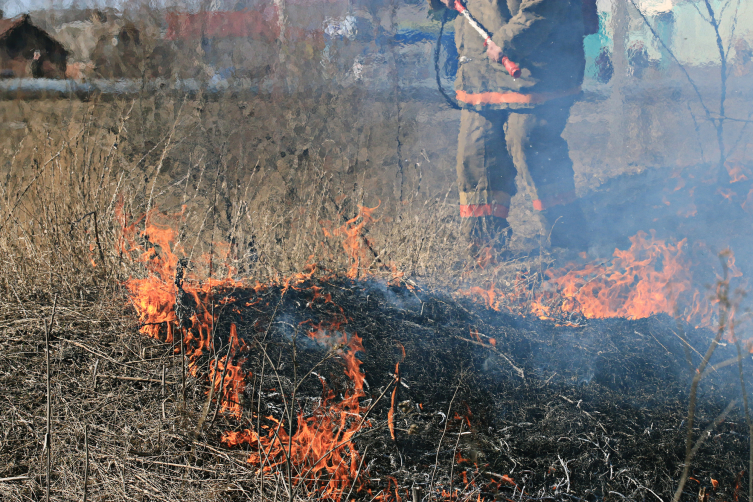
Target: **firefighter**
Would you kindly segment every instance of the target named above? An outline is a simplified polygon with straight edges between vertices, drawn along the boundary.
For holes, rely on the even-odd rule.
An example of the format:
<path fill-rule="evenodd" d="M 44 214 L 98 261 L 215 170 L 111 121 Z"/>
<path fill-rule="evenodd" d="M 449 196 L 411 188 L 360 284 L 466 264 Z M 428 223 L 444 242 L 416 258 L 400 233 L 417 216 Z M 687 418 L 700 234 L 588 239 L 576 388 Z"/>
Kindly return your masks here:
<path fill-rule="evenodd" d="M 575 194 L 574 173 L 567 143 L 562 137 L 571 107 L 580 91 L 585 65 L 583 44 L 584 24 L 584 0 L 468 0 L 467 7 L 472 14 L 493 36 L 486 42 L 462 16 L 456 17 L 455 28 L 459 64 L 455 86 L 457 101 L 462 108 L 457 157 L 457 168 L 462 232 L 472 253 L 491 242 L 497 247 L 504 247 L 512 234 L 507 220 L 511 197 L 516 193 L 515 176 L 520 173 L 531 195 L 534 210 L 542 226 L 542 234 L 552 246 L 581 250 L 587 249 L 588 244 L 584 216 Z M 514 79 L 500 63 L 503 55 L 518 64 L 523 73 Z M 455 0 L 440 0 L 449 8 Z"/>
<path fill-rule="evenodd" d="M 43 63 L 40 50 L 35 50 L 33 54 L 33 58 L 29 64 L 29 68 L 26 75 L 30 75 L 33 78 L 41 78 L 44 76 L 43 71 Z"/>

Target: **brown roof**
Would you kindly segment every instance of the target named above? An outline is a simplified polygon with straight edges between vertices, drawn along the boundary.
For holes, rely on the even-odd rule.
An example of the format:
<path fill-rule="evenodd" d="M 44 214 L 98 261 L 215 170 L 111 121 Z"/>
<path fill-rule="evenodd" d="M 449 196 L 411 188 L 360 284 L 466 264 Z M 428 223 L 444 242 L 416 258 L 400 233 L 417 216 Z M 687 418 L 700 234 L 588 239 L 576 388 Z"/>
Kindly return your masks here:
<path fill-rule="evenodd" d="M 12 30 L 20 26 L 29 21 L 29 14 L 24 14 L 14 18 L 8 19 L 0 19 L 0 39 L 4 38 L 9 35 Z"/>
<path fill-rule="evenodd" d="M 27 25 L 33 30 L 40 32 L 52 42 L 60 53 L 68 55 L 68 51 L 56 40 L 43 30 L 33 25 L 28 14 L 24 14 L 11 19 L 0 19 L 0 42 L 4 41 L 18 28 Z"/>

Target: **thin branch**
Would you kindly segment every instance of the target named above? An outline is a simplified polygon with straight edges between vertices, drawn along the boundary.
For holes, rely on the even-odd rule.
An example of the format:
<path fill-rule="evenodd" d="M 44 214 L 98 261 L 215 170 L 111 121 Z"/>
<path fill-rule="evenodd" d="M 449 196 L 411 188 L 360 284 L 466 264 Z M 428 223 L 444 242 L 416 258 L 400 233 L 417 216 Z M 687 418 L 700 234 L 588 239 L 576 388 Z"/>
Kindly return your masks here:
<path fill-rule="evenodd" d="M 695 131 L 698 139 L 697 143 L 700 149 L 701 157 L 702 162 L 705 162 L 705 154 L 702 143 L 699 125 L 695 115 L 692 110 L 689 102 L 686 102 L 686 105 L 693 121 Z"/>
<path fill-rule="evenodd" d="M 739 339 L 735 336 L 735 343 L 738 355 L 737 357 L 738 369 L 741 387 L 741 391 L 743 399 L 743 407 L 746 421 L 749 431 L 749 487 L 748 491 L 749 497 L 749 502 L 753 502 L 753 471 L 750 470 L 753 469 L 753 420 L 751 420 L 748 395 L 747 393 L 743 368 L 743 349 Z M 752 345 L 748 343 L 745 348 L 745 352 L 749 353 Z"/>
<path fill-rule="evenodd" d="M 732 25 L 730 30 L 730 34 L 727 46 L 727 50 L 725 56 L 725 57 L 729 58 L 729 53 L 732 47 L 732 41 L 733 41 L 736 29 L 739 11 L 741 0 L 738 0 L 733 17 L 732 21 Z M 720 15 L 720 19 L 723 15 L 723 9 Z"/>
<path fill-rule="evenodd" d="M 352 484 L 348 494 L 345 498 L 344 500 L 351 500 L 350 496 L 355 486 L 356 482 L 358 479 L 369 448 L 367 445 L 362 455 L 361 461 L 360 463 Z"/>
<path fill-rule="evenodd" d="M 17 481 L 30 479 L 29 476 L 16 476 L 12 477 L 0 478 L 0 483 L 7 482 Z"/>
<path fill-rule="evenodd" d="M 723 275 L 717 286 L 717 298 L 719 302 L 719 323 L 716 334 L 694 374 L 691 385 L 689 400 L 687 421 L 686 452 L 682 474 L 672 502 L 679 502 L 685 484 L 689 476 L 691 461 L 701 443 L 700 438 L 694 447 L 693 442 L 693 429 L 695 416 L 698 387 L 713 354 L 718 346 L 722 336 L 728 328 L 727 324 L 730 318 L 729 281 L 728 255 L 724 253 L 719 257 L 722 263 Z M 726 417 L 727 410 L 722 414 Z"/>
<path fill-rule="evenodd" d="M 719 13 L 719 17 L 720 21 L 724 16 L 724 12 L 731 3 L 732 0 L 727 0 L 720 10 Z"/>
<path fill-rule="evenodd" d="M 453 403 L 462 382 L 462 379 L 458 384 L 452 397 L 449 405 L 447 414 L 445 418 L 445 425 L 438 445 L 433 469 L 428 492 L 430 495 L 433 491 L 433 485 L 436 472 L 438 464 L 438 460 L 441 448 L 441 445 L 446 434 L 452 408 Z"/>
<path fill-rule="evenodd" d="M 139 370 L 139 368 L 120 362 L 79 342 L 72 340 L 64 338 L 57 339 L 60 341 L 69 343 L 85 350 L 93 354 L 98 357 L 103 358 L 117 365 L 127 368 L 135 370 Z"/>
<path fill-rule="evenodd" d="M 175 385 L 175 382 L 168 381 L 166 382 L 161 379 L 157 379 L 136 377 L 123 376 L 115 375 L 99 374 L 96 378 L 107 378 L 128 381 L 140 382 L 149 383 L 155 383 L 164 384 Z"/>
<path fill-rule="evenodd" d="M 710 120 L 714 121 L 721 120 L 725 120 L 735 122 L 744 123 L 746 124 L 753 123 L 753 120 L 747 119 L 742 119 L 729 117 L 725 115 L 720 115 L 712 112 L 712 115 L 716 115 L 716 117 L 712 117 Z"/>
<path fill-rule="evenodd" d="M 84 423 L 84 435 L 85 457 L 84 475 L 83 488 L 83 502 L 87 502 L 88 487 L 89 465 L 89 458 L 88 435 L 88 425 Z"/>
<path fill-rule="evenodd" d="M 711 24 L 711 20 L 706 17 L 701 11 L 696 2 L 691 2 L 691 4 L 694 8 L 700 17 L 707 23 Z"/>
<path fill-rule="evenodd" d="M 725 420 L 727 415 L 730 413 L 737 403 L 737 399 L 733 399 L 728 405 L 722 413 L 710 424 L 706 428 L 700 436 L 696 442 L 691 452 L 693 457 L 700 448 L 707 437 L 709 437 L 710 433 L 715 429 Z"/>
<path fill-rule="evenodd" d="M 516 366 L 510 358 L 505 354 L 493 346 L 485 344 L 482 342 L 480 342 L 459 336 L 453 336 L 454 338 L 477 345 L 481 346 L 494 352 L 502 358 L 513 368 L 520 378 L 525 380 L 525 374 L 523 369 Z"/>
<path fill-rule="evenodd" d="M 0 225 L 0 234 L 4 228 L 7 224 L 10 219 L 23 198 L 28 191 L 31 187 L 42 174 L 47 166 L 60 156 L 63 150 L 68 144 L 64 142 L 59 151 L 44 164 L 34 178 L 30 181 L 16 200 L 13 207 L 11 209 L 2 225 Z"/>
<path fill-rule="evenodd" d="M 703 0 L 706 6 L 711 19 L 710 23 L 715 32 L 717 48 L 720 56 L 720 70 L 721 76 L 720 83 L 721 87 L 720 91 L 719 112 L 720 117 L 725 117 L 725 106 L 727 90 L 727 60 L 719 28 L 719 21 L 716 19 L 715 12 L 712 7 L 709 0 Z M 724 118 L 719 118 L 716 124 L 717 138 L 720 151 L 719 169 L 722 170 L 724 166 L 724 162 L 726 157 L 723 134 L 724 130 Z"/>
<path fill-rule="evenodd" d="M 46 453 L 46 477 L 45 500 L 49 502 L 50 498 L 50 475 L 51 453 L 51 401 L 50 378 L 50 339 L 56 311 L 57 307 L 57 301 L 58 297 L 55 293 L 51 317 L 49 323 L 45 322 L 45 348 L 46 370 L 46 431 L 44 444 Z"/>
<path fill-rule="evenodd" d="M 464 421 L 461 420 L 459 432 L 456 441 L 451 460 L 450 478 L 450 484 L 449 488 L 450 500 L 452 500 L 453 494 L 454 475 L 455 459 L 460 440 L 463 434 Z M 449 422 L 449 413 L 448 415 L 447 422 Z"/>

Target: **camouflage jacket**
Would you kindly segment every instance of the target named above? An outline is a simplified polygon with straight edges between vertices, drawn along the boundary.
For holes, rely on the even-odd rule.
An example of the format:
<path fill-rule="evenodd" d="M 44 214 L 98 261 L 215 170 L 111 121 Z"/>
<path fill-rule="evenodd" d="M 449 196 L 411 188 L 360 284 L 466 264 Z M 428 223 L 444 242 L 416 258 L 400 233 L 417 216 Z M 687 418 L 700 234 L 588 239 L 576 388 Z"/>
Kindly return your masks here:
<path fill-rule="evenodd" d="M 584 30 L 582 8 L 582 0 L 467 0 L 467 9 L 492 35 L 492 40 L 502 49 L 502 53 L 519 66 L 523 74 L 514 80 L 501 64 L 490 61 L 487 57 L 483 38 L 474 30 L 462 15 L 455 20 L 456 42 L 460 59 L 455 87 L 458 100 L 467 107 L 482 109 L 513 109 L 528 108 L 560 96 L 577 94 L 582 83 L 585 64 L 583 44 Z"/>

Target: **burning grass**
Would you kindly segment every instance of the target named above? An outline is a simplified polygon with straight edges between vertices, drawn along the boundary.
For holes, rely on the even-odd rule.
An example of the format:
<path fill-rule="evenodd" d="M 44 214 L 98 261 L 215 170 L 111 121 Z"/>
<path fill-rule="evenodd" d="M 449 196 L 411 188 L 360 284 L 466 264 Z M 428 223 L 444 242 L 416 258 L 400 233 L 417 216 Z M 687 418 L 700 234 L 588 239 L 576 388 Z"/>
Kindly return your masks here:
<path fill-rule="evenodd" d="M 180 116 L 155 153 L 130 158 L 128 140 L 96 126 L 44 142 L 42 149 L 21 152 L 26 160 L 8 177 L 3 202 L 0 370 L 8 404 L 0 413 L 6 427 L 0 448 L 0 495 L 7 500 L 43 499 L 47 474 L 44 462 L 46 396 L 52 397 L 50 490 L 53 499 L 142 500 L 330 499 L 401 500 L 408 498 L 466 500 L 668 499 L 682 475 L 690 381 L 714 335 L 692 327 L 708 320 L 709 309 L 692 290 L 685 245 L 642 235 L 606 262 L 556 268 L 548 256 L 462 261 L 453 206 L 438 198 L 427 204 L 379 205 L 360 190 L 344 193 L 317 167 L 304 169 L 288 182 L 302 188 L 275 204 L 250 206 L 227 167 L 212 170 L 195 162 L 179 184 L 160 175 L 173 146 L 188 139 Z M 743 482 L 749 431 L 742 412 L 726 405 L 740 394 L 735 362 L 747 373 L 749 365 L 730 343 L 717 349 L 699 386 L 694 435 L 705 439 L 696 450 L 683 499 L 735 500 L 748 494 Z M 50 388 L 45 387 L 44 319 L 50 319 L 54 294 L 59 298 L 50 347 Z M 122 131 L 131 109 L 123 105 L 119 124 Z"/>
<path fill-rule="evenodd" d="M 530 310 L 529 332 L 520 328 L 521 316 L 500 318 L 452 312 L 455 301 L 430 295 L 413 285 L 397 281 L 392 287 L 370 278 L 356 279 L 363 269 L 351 267 L 348 279 L 310 266 L 308 273 L 252 288 L 236 282 L 215 287 L 214 297 L 201 300 L 195 291 L 203 280 L 185 281 L 180 276 L 169 312 L 191 311 L 191 322 L 183 332 L 188 361 L 196 361 L 223 338 L 216 333 L 229 332 L 260 352 L 245 380 L 262 373 L 258 387 L 241 401 L 256 400 L 258 408 L 245 412 L 256 427 L 223 433 L 223 442 L 229 446 L 249 445 L 254 451 L 247 460 L 262 478 L 276 471 L 286 472 L 289 494 L 301 489 L 309 495 L 338 500 L 351 494 L 388 499 L 401 497 L 400 490 L 410 485 L 425 490 L 431 498 L 486 498 L 520 488 L 512 481 L 502 487 L 499 480 L 513 480 L 509 465 L 499 459 L 487 462 L 487 450 L 507 412 L 499 410 L 499 396 L 509 395 L 511 381 L 519 379 L 547 389 L 571 403 L 564 393 L 581 384 L 594 393 L 587 398 L 595 414 L 601 415 L 601 395 L 619 390 L 636 399 L 672 406 L 647 415 L 653 420 L 676 424 L 662 431 L 682 435 L 681 417 L 685 416 L 683 373 L 711 360 L 696 361 L 687 348 L 708 345 L 709 341 L 683 325 L 639 328 L 650 333 L 656 347 L 633 326 L 618 328 L 596 325 L 609 333 L 587 334 L 590 323 L 555 322 L 535 308 Z M 644 290 L 667 290 L 671 281 L 683 281 L 681 248 L 638 236 L 629 252 L 617 253 L 609 275 L 600 269 L 607 282 L 581 297 L 597 304 L 599 297 L 586 295 L 615 285 L 606 307 L 621 299 L 630 305 L 632 292 L 650 308 L 664 309 L 681 296 L 670 296 L 657 306 L 641 295 Z M 361 233 L 373 210 L 366 210 L 330 234 L 344 236 L 343 248 L 357 265 L 373 245 Z M 564 496 L 582 481 L 581 473 L 571 473 L 557 452 L 566 477 L 548 488 L 546 477 L 536 479 L 537 498 Z M 347 379 L 339 379 L 340 400 L 320 372 L 334 352 L 345 362 Z M 162 260 L 154 263 L 151 252 L 137 252 L 155 273 L 149 280 L 166 283 L 174 274 L 160 278 L 165 263 L 176 263 L 169 246 L 159 237 Z M 300 404 L 295 398 L 308 377 L 316 376 L 324 388 L 322 397 L 313 405 Z M 169 322 L 150 322 L 156 313 L 142 308 L 142 320 L 149 335 L 172 340 L 174 329 Z M 639 483 L 639 489 L 667 492 L 676 474 L 653 469 L 653 481 Z M 450 456 L 450 473 L 439 467 L 441 446 L 451 420 L 457 421 L 450 430 L 457 439 Z M 711 410 L 730 395 L 731 374 L 725 375 L 706 402 Z M 448 394 L 460 374 L 472 380 L 459 404 Z M 455 489 L 455 460 L 466 462 L 465 452 L 471 454 L 473 469 L 462 471 L 463 488 Z M 419 369 L 409 385 L 406 379 L 405 357 L 434 370 L 429 374 Z M 663 444 L 653 453 L 668 465 L 677 452 Z M 570 356 L 565 366 L 552 363 L 555 354 L 544 355 L 553 346 Z M 298 340 L 299 330 L 328 349 L 325 354 Z M 359 444 L 380 454 L 362 470 L 365 454 L 359 453 Z M 602 311 L 596 316 L 580 311 L 583 317 L 625 317 L 623 310 Z M 550 277 L 596 275 L 592 268 L 572 273 L 551 272 Z M 567 339 L 562 345 L 537 338 L 547 333 Z M 566 314 L 577 304 L 564 294 L 561 311 Z M 205 315 L 215 304 L 224 308 L 224 318 Z M 604 355 L 610 338 L 619 362 Z M 398 393 L 407 390 L 410 398 L 400 402 L 402 415 L 397 415 Z M 430 444 L 439 442 L 433 465 L 424 457 L 431 454 Z M 634 277 L 638 287 L 627 287 L 621 277 Z M 271 371 L 269 387 L 265 389 L 263 371 Z M 176 303 L 182 297 L 195 299 L 188 306 Z M 471 434 L 470 444 L 460 445 L 463 434 Z M 576 489 L 585 494 L 594 490 L 585 484 Z M 487 306 L 499 311 L 488 292 Z M 365 375 L 375 375 L 365 392 Z M 656 268 L 657 257 L 663 258 L 664 271 Z M 659 346 L 666 352 L 660 357 L 651 354 Z M 433 420 L 435 413 L 443 417 L 444 427 Z M 649 447 L 636 438 L 636 449 Z M 297 367 L 310 368 L 299 378 Z M 274 410 L 268 415 L 261 413 L 261 406 Z M 399 429 L 397 416 L 404 418 L 404 428 Z M 631 317 L 648 317 L 651 309 Z M 147 225 L 142 235 L 155 234 Z M 446 413 L 436 407 L 450 403 Z M 534 457 L 523 461 L 524 465 L 541 459 Z M 534 409 L 542 396 L 535 392 Z M 268 398 L 280 396 L 275 406 Z M 620 399 L 609 394 L 611 404 Z M 632 451 L 622 461 L 631 462 Z M 362 374 L 361 365 L 372 368 Z M 396 347 L 402 355 L 395 361 Z M 154 304 L 163 304 L 158 294 Z M 532 497 L 521 490 L 520 497 Z"/>
<path fill-rule="evenodd" d="M 638 319 L 661 313 L 677 316 L 689 323 L 707 327 L 712 325 L 712 303 L 694 287 L 690 261 L 683 251 L 685 240 L 675 244 L 657 239 L 653 233 L 650 237 L 641 232 L 630 238 L 631 246 L 626 250 L 615 249 L 612 259 L 604 262 L 570 263 L 561 268 L 549 268 L 540 275 L 522 274 L 515 278 L 514 286 L 506 291 L 496 289 L 494 282 L 487 290 L 477 285 L 459 293 L 478 298 L 489 308 L 498 311 L 504 309 L 522 315 L 534 315 L 540 318 L 575 324 L 581 319 L 599 319 L 619 317 Z"/>

